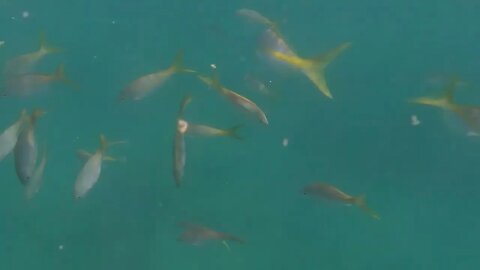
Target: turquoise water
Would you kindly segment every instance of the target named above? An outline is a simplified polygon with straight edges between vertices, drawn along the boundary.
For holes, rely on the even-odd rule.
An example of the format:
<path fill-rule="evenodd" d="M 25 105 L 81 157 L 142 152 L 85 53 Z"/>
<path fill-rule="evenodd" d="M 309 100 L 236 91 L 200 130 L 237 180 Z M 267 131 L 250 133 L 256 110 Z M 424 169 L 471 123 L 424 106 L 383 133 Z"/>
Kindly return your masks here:
<path fill-rule="evenodd" d="M 56 83 L 48 93 L 27 98 L 0 98 L 0 130 L 5 129 L 17 119 L 21 109 L 43 108 L 48 112 L 37 124 L 37 141 L 48 148 L 48 161 L 41 190 L 31 201 L 24 200 L 22 187 L 16 177 L 12 154 L 0 163 L 0 269 L 407 269 L 477 269 L 480 264 L 478 244 L 480 237 L 478 152 L 480 148 L 478 137 L 469 137 L 457 119 L 439 110 L 406 103 L 412 97 L 440 94 L 446 74 L 458 74 L 469 86 L 458 92 L 458 101 L 478 104 L 478 47 L 480 3 L 473 1 L 338 1 L 124 1 L 17 1 L 1 0 L 0 5 L 0 39 L 6 42 L 0 50 L 2 64 L 16 56 L 38 49 L 38 34 L 43 30 L 50 44 L 64 48 L 64 52 L 47 56 L 34 70 L 38 72 L 51 73 L 62 62 L 68 76 L 79 85 L 77 89 Z M 234 14 L 240 8 L 255 9 L 278 23 L 283 35 L 302 57 L 314 56 L 347 41 L 353 45 L 328 67 L 326 76 L 334 97 L 331 101 L 317 91 L 311 82 L 298 72 L 280 71 L 261 60 L 256 51 L 260 28 Z M 168 67 L 179 49 L 185 53 L 185 65 L 208 75 L 213 62 L 218 68 L 222 83 L 255 101 L 267 113 L 270 123 L 267 128 L 236 109 L 217 93 L 188 74 L 178 74 L 150 96 L 138 102 L 118 102 L 117 95 L 128 83 L 142 75 Z M 244 124 L 241 134 L 245 139 L 187 137 L 187 160 L 183 185 L 177 190 L 172 175 L 172 146 L 177 111 L 181 98 L 188 94 L 194 98 L 185 113 L 186 120 L 222 127 Z M 73 184 L 82 166 L 75 153 L 77 149 L 96 150 L 100 132 L 112 140 L 127 140 L 128 144 L 112 147 L 108 154 L 126 158 L 125 162 L 105 162 L 100 180 L 84 199 L 73 200 Z M 382 220 L 375 220 L 356 208 L 306 197 L 300 189 L 314 181 L 328 182 L 353 195 L 367 194 L 368 204 L 380 214 Z M 181 231 L 177 222 L 191 220 L 245 239 L 245 244 L 229 243 L 230 250 L 219 242 L 195 247 L 176 240 Z M 247 87 L 243 76 L 248 73 L 260 74 L 279 95 L 271 98 Z M 413 127 L 409 119 L 416 114 L 422 123 Z M 287 148 L 281 144 L 284 138 L 290 140 Z M 29 11 L 29 17 L 22 18 L 22 11 Z"/>

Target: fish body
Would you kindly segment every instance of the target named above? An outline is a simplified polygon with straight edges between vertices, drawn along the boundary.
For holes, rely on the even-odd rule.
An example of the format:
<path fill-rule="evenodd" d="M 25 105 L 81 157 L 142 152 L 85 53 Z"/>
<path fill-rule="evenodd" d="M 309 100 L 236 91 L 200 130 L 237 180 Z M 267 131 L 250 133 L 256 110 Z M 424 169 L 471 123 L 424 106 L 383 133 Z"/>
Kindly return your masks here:
<path fill-rule="evenodd" d="M 86 161 L 80 172 L 77 177 L 74 186 L 74 198 L 76 199 L 83 198 L 93 187 L 97 182 L 101 174 L 103 161 L 105 160 L 112 161 L 118 160 L 112 157 L 106 156 L 106 152 L 107 148 L 113 145 L 117 144 L 121 144 L 126 143 L 122 141 L 116 142 L 108 142 L 105 136 L 102 133 L 100 136 L 100 146 L 93 155 L 85 151 L 80 151 L 82 154 L 82 158 L 86 158 Z"/>
<path fill-rule="evenodd" d="M 480 106 L 468 105 L 459 104 L 454 101 L 454 93 L 457 87 L 460 82 L 458 78 L 455 77 L 450 79 L 449 83 L 444 87 L 442 96 L 436 97 L 421 97 L 411 100 L 411 102 L 418 104 L 435 107 L 448 111 L 452 112 L 465 122 L 465 123 L 472 131 L 477 133 L 480 132 Z"/>
<path fill-rule="evenodd" d="M 32 114 L 27 122 L 26 127 L 22 131 L 18 137 L 18 139 L 14 149 L 15 165 L 16 172 L 19 179 L 22 184 L 26 186 L 31 179 L 36 165 L 37 160 L 38 148 L 36 140 L 35 131 L 35 126 L 37 119 L 45 113 L 41 110 L 37 109 L 32 112 Z"/>
<path fill-rule="evenodd" d="M 355 205 L 361 209 L 374 219 L 380 219 L 379 215 L 375 211 L 368 207 L 366 201 L 365 196 L 352 196 L 342 191 L 336 187 L 326 183 L 317 182 L 306 186 L 303 189 L 303 193 L 306 195 L 329 200 L 341 202 L 347 204 L 351 204 Z"/>
<path fill-rule="evenodd" d="M 18 140 L 18 137 L 24 127 L 24 125 L 28 118 L 28 116 L 25 110 L 23 110 L 20 119 L 18 120 L 4 131 L 0 136 L 0 161 L 4 159 L 7 155 L 13 151 Z"/>
<path fill-rule="evenodd" d="M 202 75 L 198 75 L 197 77 L 208 86 L 213 88 L 217 90 L 221 94 L 244 111 L 255 116 L 259 121 L 265 125 L 268 125 L 269 123 L 266 115 L 261 108 L 257 106 L 254 102 L 243 96 L 221 85 L 217 77 L 213 79 Z"/>
<path fill-rule="evenodd" d="M 269 28 L 275 29 L 277 28 L 276 24 L 266 17 L 257 11 L 251 9 L 243 8 L 242 9 L 238 9 L 236 12 L 237 15 L 242 17 L 250 21 L 251 22 L 259 24 Z"/>
<path fill-rule="evenodd" d="M 184 230 L 177 240 L 194 245 L 200 245 L 206 242 L 215 241 L 232 241 L 240 243 L 244 243 L 243 240 L 235 236 L 223 233 L 201 225 L 189 223 L 187 224 L 183 224 Z"/>
<path fill-rule="evenodd" d="M 38 150 L 37 149 L 37 144 L 35 136 L 35 131 L 33 127 L 29 126 L 22 131 L 19 136 L 16 145 L 14 149 L 15 165 L 16 172 L 18 177 L 20 181 L 23 185 L 27 185 L 31 178 L 36 164 Z"/>
<path fill-rule="evenodd" d="M 84 197 L 91 188 L 95 185 L 98 180 L 101 173 L 102 167 L 103 154 L 101 151 L 97 151 L 94 155 L 90 157 L 84 165 L 77 178 L 75 182 L 74 191 L 74 196 L 76 199 Z"/>
<path fill-rule="evenodd" d="M 70 83 L 69 79 L 65 77 L 64 69 L 63 65 L 60 65 L 53 74 L 28 74 L 18 75 L 12 76 L 7 78 L 6 85 L 6 95 L 13 96 L 27 97 L 36 93 L 41 92 L 49 87 L 52 83 L 60 81 L 67 83 Z"/>
<path fill-rule="evenodd" d="M 35 194 L 40 190 L 41 185 L 43 181 L 43 176 L 45 167 L 47 162 L 47 158 L 45 152 L 40 162 L 33 172 L 31 179 L 31 180 L 28 184 L 25 189 L 25 196 L 28 200 L 32 199 Z"/>
<path fill-rule="evenodd" d="M 184 174 L 184 170 L 186 162 L 186 147 L 184 135 L 186 131 L 181 131 L 186 129 L 186 125 L 189 125 L 185 121 L 179 120 L 177 124 L 177 131 L 175 132 L 174 143 L 174 166 L 173 170 L 175 182 L 177 187 L 180 187 Z"/>
<path fill-rule="evenodd" d="M 187 69 L 183 67 L 183 53 L 178 53 L 172 65 L 168 69 L 145 75 L 135 80 L 125 87 L 119 95 L 119 99 L 122 101 L 129 100 L 140 100 L 144 98 L 150 94 L 155 90 L 161 87 L 169 78 L 176 73 L 183 72 L 194 72 L 193 70 Z"/>
<path fill-rule="evenodd" d="M 211 137 L 221 137 L 225 136 L 230 137 L 237 139 L 238 139 L 242 138 L 237 134 L 238 129 L 242 126 L 241 125 L 237 126 L 227 129 L 220 129 L 213 127 L 208 126 L 189 123 L 188 130 L 188 134 L 198 135 L 202 136 Z"/>
<path fill-rule="evenodd" d="M 40 46 L 37 51 L 21 55 L 7 62 L 4 69 L 4 74 L 8 77 L 15 75 L 20 75 L 30 73 L 37 64 L 41 60 L 46 56 L 53 53 L 60 52 L 62 49 L 49 46 L 45 40 L 44 36 L 42 34 L 40 37 Z"/>

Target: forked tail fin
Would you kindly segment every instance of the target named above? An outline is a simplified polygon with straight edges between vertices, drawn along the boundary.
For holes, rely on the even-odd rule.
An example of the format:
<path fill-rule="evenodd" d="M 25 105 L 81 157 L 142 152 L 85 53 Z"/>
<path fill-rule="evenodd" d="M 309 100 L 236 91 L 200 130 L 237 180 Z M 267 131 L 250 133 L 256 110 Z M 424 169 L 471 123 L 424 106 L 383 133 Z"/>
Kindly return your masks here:
<path fill-rule="evenodd" d="M 362 196 L 354 197 L 352 202 L 364 211 L 373 218 L 379 220 L 380 218 L 380 216 L 372 209 L 368 207 L 366 201 L 366 196 L 364 195 L 360 195 Z"/>

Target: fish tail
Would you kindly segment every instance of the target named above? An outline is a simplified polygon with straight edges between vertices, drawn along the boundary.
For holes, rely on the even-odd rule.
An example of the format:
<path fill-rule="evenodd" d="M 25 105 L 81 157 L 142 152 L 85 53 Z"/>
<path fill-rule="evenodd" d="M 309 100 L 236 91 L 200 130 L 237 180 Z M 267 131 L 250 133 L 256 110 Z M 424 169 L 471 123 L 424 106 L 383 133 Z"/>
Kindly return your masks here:
<path fill-rule="evenodd" d="M 224 134 L 227 136 L 231 137 L 235 139 L 241 140 L 243 139 L 238 133 L 241 127 L 242 129 L 243 125 L 237 125 L 230 128 L 226 129 Z"/>
<path fill-rule="evenodd" d="M 60 81 L 74 88 L 74 89 L 78 89 L 79 88 L 76 82 L 72 81 L 65 73 L 65 69 L 63 64 L 60 64 L 55 71 L 53 75 L 53 76 L 55 80 Z"/>
<path fill-rule="evenodd" d="M 114 145 L 122 144 L 126 144 L 128 142 L 126 141 L 108 141 L 105 135 L 104 134 L 100 134 L 100 147 L 105 153 L 106 149 Z M 107 159 L 109 158 L 113 159 L 115 158 L 107 157 Z"/>
<path fill-rule="evenodd" d="M 380 218 L 380 217 L 375 211 L 368 207 L 366 201 L 366 196 L 364 195 L 360 195 L 362 196 L 354 197 L 352 202 L 364 211 L 373 218 L 379 220 Z"/>
<path fill-rule="evenodd" d="M 437 107 L 448 110 L 455 110 L 457 107 L 454 101 L 454 93 L 459 80 L 457 77 L 453 77 L 444 89 L 442 95 L 438 97 L 421 97 L 410 100 L 410 102 L 425 105 Z"/>
<path fill-rule="evenodd" d="M 232 241 L 244 244 L 245 242 L 244 240 L 238 237 L 232 235 L 226 234 L 224 234 L 223 237 L 225 240 Z"/>
<path fill-rule="evenodd" d="M 345 50 L 351 46 L 351 42 L 346 42 L 329 51 L 328 52 L 312 58 L 307 60 L 303 66 L 300 66 L 304 73 L 315 85 L 323 94 L 329 98 L 333 98 L 325 77 L 325 70 L 328 65 L 335 59 Z"/>
<path fill-rule="evenodd" d="M 176 55 L 174 60 L 171 66 L 171 69 L 175 72 L 181 72 L 192 73 L 196 73 L 196 71 L 191 69 L 186 68 L 183 64 L 183 60 L 184 56 L 183 51 L 179 51 Z"/>
<path fill-rule="evenodd" d="M 41 31 L 39 38 L 40 49 L 39 50 L 49 54 L 50 53 L 55 53 L 62 52 L 63 50 L 62 48 L 50 46 L 47 41 L 44 33 L 42 32 Z"/>

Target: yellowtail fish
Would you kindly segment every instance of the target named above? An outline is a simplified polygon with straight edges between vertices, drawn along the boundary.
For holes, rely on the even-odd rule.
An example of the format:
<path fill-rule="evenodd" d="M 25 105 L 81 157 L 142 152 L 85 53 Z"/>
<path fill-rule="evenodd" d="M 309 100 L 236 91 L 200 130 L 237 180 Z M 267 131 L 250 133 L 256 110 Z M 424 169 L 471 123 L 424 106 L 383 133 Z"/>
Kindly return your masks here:
<path fill-rule="evenodd" d="M 75 199 L 81 198 L 85 196 L 91 188 L 95 185 L 99 178 L 101 173 L 103 161 L 116 161 L 117 159 L 106 155 L 107 148 L 113 145 L 126 143 L 122 141 L 116 142 L 108 142 L 105 136 L 102 133 L 100 136 L 100 146 L 94 154 L 90 154 L 85 151 L 81 151 L 87 159 L 83 167 L 77 177 L 74 186 L 74 195 Z"/>
<path fill-rule="evenodd" d="M 215 89 L 234 104 L 241 108 L 243 110 L 249 113 L 254 115 L 259 121 L 265 125 L 268 125 L 268 120 L 265 113 L 252 101 L 245 97 L 244 97 L 237 93 L 221 85 L 220 81 L 216 75 L 213 79 L 209 77 L 201 75 L 197 75 L 198 78 L 208 86 Z"/>
<path fill-rule="evenodd" d="M 243 9 L 238 9 L 236 12 L 237 15 L 242 17 L 250 21 L 251 22 L 259 24 L 272 29 L 277 29 L 277 24 L 272 21 L 258 12 L 259 11 L 251 10 L 253 9 L 241 8 Z"/>
<path fill-rule="evenodd" d="M 178 53 L 175 58 L 174 62 L 168 69 L 145 75 L 135 80 L 125 87 L 123 91 L 119 94 L 119 98 L 121 101 L 130 100 L 140 100 L 147 96 L 160 87 L 173 75 L 180 72 L 196 72 L 192 70 L 183 67 L 183 53 Z"/>
<path fill-rule="evenodd" d="M 464 105 L 455 103 L 454 98 L 454 93 L 457 87 L 460 82 L 457 78 L 452 78 L 449 83 L 445 87 L 441 96 L 437 97 L 421 97 L 413 99 L 411 102 L 423 105 L 431 106 L 443 109 L 444 110 L 452 112 L 465 122 L 465 123 L 473 132 L 478 133 L 480 132 L 480 106 L 468 105 Z"/>
<path fill-rule="evenodd" d="M 179 111 L 177 115 L 176 124 L 176 128 L 174 137 L 173 150 L 173 173 L 175 181 L 177 187 L 180 187 L 183 179 L 184 174 L 184 170 L 186 162 L 186 148 L 184 134 L 187 132 L 189 125 L 184 119 L 183 121 L 183 115 L 187 105 L 191 102 L 191 96 L 186 96 L 188 97 L 183 98 L 181 102 Z"/>
<path fill-rule="evenodd" d="M 60 65 L 53 74 L 33 74 L 15 75 L 7 78 L 7 87 L 5 95 L 10 96 L 15 96 L 26 97 L 43 91 L 49 87 L 52 83 L 57 82 L 62 82 L 68 84 L 74 84 L 66 77 L 63 65 Z"/>
<path fill-rule="evenodd" d="M 37 157 L 38 149 L 35 132 L 35 125 L 38 119 L 46 113 L 40 109 L 35 109 L 32 113 L 27 122 L 25 127 L 19 135 L 17 142 L 14 149 L 15 165 L 16 172 L 18 177 L 20 181 L 24 186 L 28 185 L 28 184 L 32 177 L 35 167 L 37 161 Z"/>
<path fill-rule="evenodd" d="M 2 133 L 0 135 L 0 161 L 2 161 L 8 154 L 12 152 L 18 140 L 18 137 L 28 120 L 28 115 L 26 110 L 22 110 L 20 118 L 13 124 L 9 127 Z"/>
<path fill-rule="evenodd" d="M 241 243 L 246 243 L 241 238 L 228 234 L 217 231 L 202 225 L 197 224 L 188 222 L 184 222 L 179 224 L 184 230 L 178 238 L 179 241 L 187 243 L 193 245 L 201 245 L 207 242 L 218 241 L 231 241 Z"/>
<path fill-rule="evenodd" d="M 239 125 L 226 129 L 220 129 L 213 127 L 203 125 L 188 123 L 188 127 L 187 132 L 189 134 L 198 135 L 208 137 L 230 137 L 236 139 L 242 139 L 242 137 L 238 135 L 238 131 L 242 126 L 243 125 Z"/>
<path fill-rule="evenodd" d="M 267 33 L 270 37 L 270 42 L 275 43 L 275 47 L 272 44 L 264 46 L 263 50 L 274 59 L 285 63 L 292 67 L 301 71 L 323 94 L 329 98 L 333 98 L 325 78 L 325 71 L 328 65 L 339 55 L 345 50 L 351 46 L 351 42 L 346 42 L 331 50 L 323 54 L 310 58 L 303 58 L 297 55 L 280 36 L 271 30 L 267 30 Z M 278 41 L 271 41 L 276 39 Z"/>
<path fill-rule="evenodd" d="M 44 170 L 47 162 L 47 157 L 46 150 L 44 150 L 44 152 L 40 162 L 37 166 L 33 172 L 30 182 L 27 185 L 25 189 L 25 196 L 27 200 L 29 200 L 33 198 L 35 194 L 39 192 L 43 179 Z"/>
<path fill-rule="evenodd" d="M 62 49 L 49 46 L 46 41 L 45 37 L 42 33 L 40 36 L 40 46 L 38 50 L 27 54 L 21 55 L 7 62 L 7 63 L 4 69 L 4 74 L 8 77 L 15 75 L 20 75 L 24 74 L 31 73 L 36 64 L 46 56 L 49 54 L 56 53 L 62 51 Z"/>
<path fill-rule="evenodd" d="M 373 218 L 376 219 L 380 219 L 379 215 L 374 211 L 368 207 L 366 203 L 365 196 L 361 196 L 355 197 L 347 194 L 335 187 L 329 184 L 325 183 L 314 183 L 304 187 L 303 192 L 306 195 L 336 201 L 342 202 L 348 204 L 352 204 L 357 206 L 363 210 Z"/>

